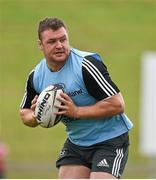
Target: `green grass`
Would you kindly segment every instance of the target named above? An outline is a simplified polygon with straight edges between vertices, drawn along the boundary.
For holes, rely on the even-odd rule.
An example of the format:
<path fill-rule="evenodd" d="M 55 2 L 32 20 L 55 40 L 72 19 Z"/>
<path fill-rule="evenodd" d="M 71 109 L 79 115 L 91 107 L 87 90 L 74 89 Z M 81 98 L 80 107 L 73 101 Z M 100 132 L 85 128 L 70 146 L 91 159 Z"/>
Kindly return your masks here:
<path fill-rule="evenodd" d="M 8 171 L 8 178 L 57 178 L 57 171 L 55 168 L 55 161 L 66 136 L 65 131 L 65 127 L 61 124 L 52 129 L 34 128 L 28 128 L 22 124 L 18 114 L 19 105 L 22 98 L 27 74 L 39 61 L 43 56 L 37 47 L 37 28 L 39 20 L 46 16 L 55 16 L 63 18 L 69 28 L 69 32 L 71 45 L 81 50 L 94 51 L 99 52 L 107 65 L 113 79 L 119 86 L 124 96 L 126 104 L 126 112 L 134 123 L 134 127 L 130 134 L 131 140 L 130 156 L 127 169 L 123 178 L 149 178 L 150 171 L 139 170 L 133 172 L 129 169 L 138 163 L 138 166 L 144 162 L 148 163 L 148 159 L 140 155 L 138 150 L 139 146 L 139 113 L 140 91 L 140 73 L 141 57 L 144 52 L 150 50 L 155 51 L 155 47 L 156 38 L 155 34 L 156 30 L 156 1 L 148 0 L 70 0 L 0 0 L 0 108 L 0 135 L 10 147 L 10 153 L 8 159 L 9 168 Z M 42 163 L 50 163 L 54 170 L 39 173 L 31 171 L 30 173 L 11 168 L 11 164 L 20 164 L 21 162 Z"/>

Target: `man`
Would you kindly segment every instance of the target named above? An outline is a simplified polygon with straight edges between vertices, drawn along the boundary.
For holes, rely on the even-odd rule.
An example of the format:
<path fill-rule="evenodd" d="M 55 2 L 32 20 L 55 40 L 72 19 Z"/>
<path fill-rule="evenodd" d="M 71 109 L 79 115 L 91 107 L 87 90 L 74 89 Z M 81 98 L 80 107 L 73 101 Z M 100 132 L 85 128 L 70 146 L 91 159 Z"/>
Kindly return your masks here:
<path fill-rule="evenodd" d="M 57 114 L 63 115 L 62 121 L 66 126 L 68 137 L 56 163 L 56 165 L 59 169 L 59 178 L 70 178 L 75 179 L 96 178 L 120 178 L 123 172 L 128 156 L 128 144 L 129 146 L 128 131 L 133 127 L 131 122 L 124 113 L 124 101 L 119 89 L 111 79 L 106 67 L 103 63 L 101 57 L 97 54 L 78 50 L 70 47 L 68 34 L 66 25 L 59 18 L 46 18 L 39 23 L 38 33 L 39 41 L 39 47 L 43 53 L 45 58 L 41 61 L 29 75 L 27 82 L 25 94 L 21 104 L 20 115 L 25 125 L 32 127 L 36 127 L 38 124 L 35 117 L 34 112 L 36 105 L 37 98 L 43 89 L 52 84 L 61 85 L 64 89 L 65 92 L 58 98 L 63 104 L 57 107 L 61 110 Z"/>

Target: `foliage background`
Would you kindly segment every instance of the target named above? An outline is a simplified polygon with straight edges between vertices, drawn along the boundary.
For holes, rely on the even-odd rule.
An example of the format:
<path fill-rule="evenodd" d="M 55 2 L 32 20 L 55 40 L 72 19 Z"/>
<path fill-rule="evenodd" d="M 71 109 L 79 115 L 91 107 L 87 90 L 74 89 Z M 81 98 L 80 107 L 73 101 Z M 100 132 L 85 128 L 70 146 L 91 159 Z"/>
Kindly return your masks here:
<path fill-rule="evenodd" d="M 10 151 L 7 161 L 8 169 L 7 174 L 7 178 L 57 178 L 57 170 L 55 167 L 55 161 L 66 136 L 64 126 L 60 124 L 53 128 L 49 129 L 44 129 L 40 127 L 34 128 L 28 128 L 22 124 L 18 114 L 19 107 L 24 91 L 26 78 L 31 69 L 37 64 L 42 57 L 42 55 L 37 46 L 37 30 L 38 22 L 45 17 L 52 16 L 56 16 L 64 20 L 69 28 L 69 32 L 71 45 L 81 50 L 92 51 L 100 53 L 104 60 L 114 81 L 118 84 L 123 94 L 126 104 L 126 113 L 133 120 L 134 127 L 130 134 L 131 142 L 129 160 L 123 178 L 147 178 L 154 177 L 153 165 L 150 160 L 139 153 L 139 129 L 140 75 L 141 57 L 145 51 L 156 51 L 156 41 L 156 0 L 0 0 L 0 108 L 0 136 L 6 143 L 9 147 Z"/>

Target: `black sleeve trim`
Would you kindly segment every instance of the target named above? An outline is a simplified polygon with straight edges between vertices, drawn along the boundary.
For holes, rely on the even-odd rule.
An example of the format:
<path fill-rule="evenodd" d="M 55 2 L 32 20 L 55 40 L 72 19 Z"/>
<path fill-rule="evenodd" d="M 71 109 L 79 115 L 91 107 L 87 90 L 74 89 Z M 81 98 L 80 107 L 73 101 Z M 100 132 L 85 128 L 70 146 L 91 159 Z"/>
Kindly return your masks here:
<path fill-rule="evenodd" d="M 107 68 L 103 63 L 103 62 L 96 59 L 92 56 L 86 56 L 83 61 L 82 64 L 82 71 L 84 82 L 86 86 L 87 90 L 92 96 L 98 100 L 101 100 L 114 95 L 118 93 L 120 91 L 113 81 L 111 79 L 107 70 Z"/>
<path fill-rule="evenodd" d="M 26 84 L 25 93 L 20 106 L 21 109 L 26 108 L 30 108 L 31 106 L 31 102 L 35 96 L 36 95 L 40 95 L 35 91 L 33 83 L 33 79 L 34 71 L 33 71 L 29 74 Z"/>

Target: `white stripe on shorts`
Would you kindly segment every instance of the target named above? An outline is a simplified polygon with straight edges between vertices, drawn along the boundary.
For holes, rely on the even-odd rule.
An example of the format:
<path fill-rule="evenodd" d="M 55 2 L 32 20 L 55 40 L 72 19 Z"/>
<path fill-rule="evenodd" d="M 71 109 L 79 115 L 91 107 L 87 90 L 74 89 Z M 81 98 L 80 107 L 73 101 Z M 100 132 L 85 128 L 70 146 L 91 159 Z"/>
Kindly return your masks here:
<path fill-rule="evenodd" d="M 115 158 L 114 161 L 112 171 L 112 175 L 116 176 L 114 177 L 119 177 L 119 172 L 121 164 L 121 161 L 123 157 L 123 148 L 119 149 L 116 149 L 116 153 L 117 153 Z"/>

